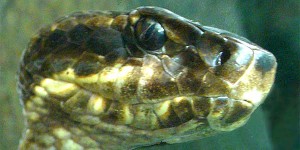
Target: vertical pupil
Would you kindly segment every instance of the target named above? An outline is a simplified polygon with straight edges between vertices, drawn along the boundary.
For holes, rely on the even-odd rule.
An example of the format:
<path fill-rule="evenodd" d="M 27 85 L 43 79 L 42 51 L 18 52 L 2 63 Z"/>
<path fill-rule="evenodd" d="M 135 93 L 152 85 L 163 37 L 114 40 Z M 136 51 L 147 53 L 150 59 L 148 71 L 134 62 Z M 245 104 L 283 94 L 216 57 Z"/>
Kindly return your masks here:
<path fill-rule="evenodd" d="M 154 24 L 150 24 L 148 28 L 146 29 L 145 30 L 141 35 L 140 38 L 146 41 L 148 41 L 151 37 L 152 36 L 154 31 L 153 31 L 155 27 L 155 25 Z"/>

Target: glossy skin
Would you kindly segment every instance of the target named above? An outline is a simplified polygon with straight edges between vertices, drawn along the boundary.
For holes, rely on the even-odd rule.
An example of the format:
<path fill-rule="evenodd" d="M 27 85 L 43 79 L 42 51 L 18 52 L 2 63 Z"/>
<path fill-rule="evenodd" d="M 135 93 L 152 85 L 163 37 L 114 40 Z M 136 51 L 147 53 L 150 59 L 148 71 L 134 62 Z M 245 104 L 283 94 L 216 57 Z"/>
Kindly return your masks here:
<path fill-rule="evenodd" d="M 67 149 L 129 149 L 141 146 L 157 144 L 161 142 L 176 143 L 203 138 L 218 133 L 235 129 L 245 124 L 253 111 L 263 102 L 273 83 L 277 64 L 273 55 L 260 47 L 242 38 L 222 30 L 204 26 L 181 17 L 165 9 L 153 7 L 141 7 L 128 13 L 110 12 L 93 12 L 77 13 L 61 18 L 51 25 L 42 29 L 31 41 L 27 49 L 24 53 L 19 72 L 19 86 L 21 98 L 24 106 L 27 123 L 27 129 L 19 149 L 44 149 L 48 148 Z"/>

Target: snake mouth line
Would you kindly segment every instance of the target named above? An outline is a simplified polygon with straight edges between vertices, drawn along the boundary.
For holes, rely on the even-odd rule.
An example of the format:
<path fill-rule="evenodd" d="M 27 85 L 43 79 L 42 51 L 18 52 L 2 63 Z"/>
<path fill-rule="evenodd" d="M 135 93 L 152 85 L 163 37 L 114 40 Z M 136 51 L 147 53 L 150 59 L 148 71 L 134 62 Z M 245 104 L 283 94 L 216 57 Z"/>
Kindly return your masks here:
<path fill-rule="evenodd" d="M 171 96 L 167 96 L 162 98 L 154 99 L 150 99 L 149 101 L 133 100 L 128 100 L 131 101 L 138 101 L 135 103 L 131 103 L 121 102 L 116 98 L 106 98 L 104 97 L 100 94 L 94 91 L 91 91 L 83 86 L 79 84 L 71 82 L 71 81 L 51 79 L 50 78 L 46 78 L 41 81 L 39 86 L 36 86 L 35 91 L 40 95 L 43 97 L 46 96 L 51 96 L 60 98 L 68 98 L 72 95 L 77 92 L 82 92 L 89 93 L 89 95 L 97 95 L 98 97 L 102 97 L 112 102 L 121 103 L 132 105 L 143 105 L 147 104 L 152 105 L 163 103 L 163 102 L 172 100 L 177 101 L 183 98 L 188 99 L 186 100 L 191 100 L 195 98 L 200 99 L 214 100 L 225 101 L 243 101 L 248 103 L 252 105 L 254 105 L 250 100 L 242 99 L 237 99 L 229 97 L 225 95 L 215 95 L 211 96 L 203 95 L 196 95 L 192 93 L 190 94 L 182 94 Z M 137 99 L 141 99 L 138 96 Z"/>
<path fill-rule="evenodd" d="M 41 82 L 40 86 L 35 86 L 35 94 L 43 98 L 52 101 L 59 101 L 60 106 L 63 111 L 69 114 L 72 119 L 81 123 L 95 125 L 104 122 L 114 124 L 125 125 L 137 129 L 154 130 L 164 128 L 176 127 L 189 121 L 194 119 L 200 121 L 208 122 L 213 126 L 218 126 L 227 119 L 226 124 L 231 124 L 239 120 L 248 116 L 254 109 L 253 105 L 250 101 L 234 99 L 224 96 L 212 96 L 214 97 L 189 95 L 172 96 L 157 100 L 151 103 L 137 103 L 133 104 L 122 102 L 115 100 L 107 99 L 96 93 L 87 90 L 74 84 L 48 79 Z"/>

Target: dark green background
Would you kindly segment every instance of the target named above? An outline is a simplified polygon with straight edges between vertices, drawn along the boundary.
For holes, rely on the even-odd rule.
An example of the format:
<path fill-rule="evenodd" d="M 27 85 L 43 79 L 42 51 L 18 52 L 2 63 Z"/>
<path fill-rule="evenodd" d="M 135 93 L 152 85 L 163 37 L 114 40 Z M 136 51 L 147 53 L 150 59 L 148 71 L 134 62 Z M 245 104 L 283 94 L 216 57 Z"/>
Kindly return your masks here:
<path fill-rule="evenodd" d="M 21 53 L 25 49 L 30 37 L 34 35 L 38 29 L 44 25 L 52 22 L 55 18 L 75 11 L 84 10 L 129 10 L 139 6 L 150 5 L 163 7 L 192 20 L 198 21 L 203 24 L 227 30 L 246 37 L 261 46 L 271 51 L 276 57 L 278 61 L 278 72 L 276 77 L 276 81 L 271 93 L 264 104 L 254 113 L 252 117 L 246 125 L 232 132 L 226 133 L 213 137 L 180 144 L 155 146 L 144 149 L 202 149 L 200 150 L 212 149 L 299 149 L 300 137 L 299 130 L 300 74 L 300 4 L 299 0 L 255 0 L 251 1 L 237 0 L 171 0 L 126 0 L 113 1 L 103 0 L 87 0 L 83 1 L 77 0 L 6 0 L 1 0 L 0 3 L 0 115 L 0 150 L 12 149 L 16 149 L 24 127 L 23 122 L 22 110 L 16 90 L 16 73 Z"/>

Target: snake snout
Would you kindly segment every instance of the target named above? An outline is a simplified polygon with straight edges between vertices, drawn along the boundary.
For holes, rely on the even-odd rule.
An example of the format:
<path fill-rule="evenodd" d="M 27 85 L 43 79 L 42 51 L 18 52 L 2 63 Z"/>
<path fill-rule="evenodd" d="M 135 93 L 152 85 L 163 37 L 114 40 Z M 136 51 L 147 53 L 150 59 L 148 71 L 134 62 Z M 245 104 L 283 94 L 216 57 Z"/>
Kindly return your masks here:
<path fill-rule="evenodd" d="M 246 72 L 245 72 L 235 84 L 233 89 L 231 92 L 230 96 L 234 98 L 237 98 L 245 100 L 251 103 L 256 107 L 260 105 L 262 103 L 269 92 L 271 88 L 274 81 L 277 65 L 275 57 L 270 53 L 262 49 L 258 49 L 260 50 L 253 50 L 253 58 L 251 64 L 250 63 Z M 242 94 L 237 94 L 240 93 Z"/>

